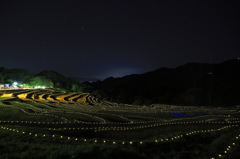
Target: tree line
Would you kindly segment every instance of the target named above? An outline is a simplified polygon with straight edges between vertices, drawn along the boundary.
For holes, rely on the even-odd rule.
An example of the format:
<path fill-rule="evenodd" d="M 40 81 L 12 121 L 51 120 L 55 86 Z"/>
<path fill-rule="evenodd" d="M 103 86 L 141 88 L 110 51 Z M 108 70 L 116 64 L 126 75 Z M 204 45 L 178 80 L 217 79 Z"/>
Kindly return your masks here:
<path fill-rule="evenodd" d="M 96 91 L 90 85 L 84 84 L 79 83 L 79 82 L 72 79 L 64 76 L 57 72 L 49 70 L 43 71 L 37 74 L 35 74 L 27 70 L 23 69 L 16 68 L 14 69 L 5 69 L 4 67 L 0 67 L 0 83 L 8 83 L 12 84 L 13 82 L 17 82 L 19 87 L 30 88 L 39 88 L 43 87 L 48 88 L 54 88 L 60 90 L 64 92 L 72 92 L 70 91 L 77 92 L 84 92 L 93 93 Z"/>

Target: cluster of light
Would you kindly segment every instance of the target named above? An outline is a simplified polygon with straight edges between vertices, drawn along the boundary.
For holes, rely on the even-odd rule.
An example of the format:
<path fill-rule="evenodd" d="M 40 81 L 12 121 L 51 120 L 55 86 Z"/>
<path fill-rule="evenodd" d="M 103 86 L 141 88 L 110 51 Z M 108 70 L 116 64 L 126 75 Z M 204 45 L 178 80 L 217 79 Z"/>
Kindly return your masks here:
<path fill-rule="evenodd" d="M 44 90 L 45 86 L 36 86 L 36 88 L 43 88 Z"/>

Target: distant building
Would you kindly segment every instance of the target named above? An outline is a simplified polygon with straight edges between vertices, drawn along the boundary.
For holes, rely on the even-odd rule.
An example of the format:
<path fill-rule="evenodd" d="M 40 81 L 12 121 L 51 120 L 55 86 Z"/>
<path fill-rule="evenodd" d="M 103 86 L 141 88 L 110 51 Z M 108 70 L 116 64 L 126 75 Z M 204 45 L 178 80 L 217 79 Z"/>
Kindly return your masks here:
<path fill-rule="evenodd" d="M 10 83 L 0 83 L 0 89 L 9 88 L 10 87 Z"/>

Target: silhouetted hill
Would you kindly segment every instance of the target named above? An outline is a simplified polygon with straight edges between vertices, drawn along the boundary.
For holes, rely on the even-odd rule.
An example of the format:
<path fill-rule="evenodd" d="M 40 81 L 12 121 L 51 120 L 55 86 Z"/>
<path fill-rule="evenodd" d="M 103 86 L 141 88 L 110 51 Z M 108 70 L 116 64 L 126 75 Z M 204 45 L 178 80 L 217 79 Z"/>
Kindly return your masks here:
<path fill-rule="evenodd" d="M 89 83 L 94 82 L 95 82 L 101 79 L 96 78 L 92 78 L 78 77 L 68 77 L 76 81 L 81 82 L 91 82 Z"/>
<path fill-rule="evenodd" d="M 133 104 L 142 104 L 163 103 L 167 104 L 190 105 L 214 105 L 218 106 L 231 105 L 236 105 L 240 104 L 240 60 L 230 60 L 219 64 L 189 63 L 178 67 L 174 69 L 170 68 L 161 68 L 154 71 L 145 73 L 140 75 L 131 75 L 120 78 L 115 78 L 111 77 L 106 79 L 103 81 L 99 81 L 91 84 L 96 88 L 106 92 L 105 99 L 106 99 L 118 102 Z"/>
<path fill-rule="evenodd" d="M 0 67 L 0 82 L 11 82 L 16 81 L 33 85 L 38 82 L 39 79 L 48 83 L 53 82 L 54 88 L 59 88 L 66 91 L 73 91 L 88 92 L 98 96 L 107 100 L 123 103 L 146 105 L 154 103 L 184 105 L 208 105 L 223 106 L 240 105 L 240 60 L 229 60 L 219 64 L 190 63 L 180 66 L 174 69 L 166 67 L 142 74 L 136 74 L 130 75 L 120 78 L 109 77 L 103 81 L 99 81 L 92 83 L 86 82 L 82 84 L 70 78 L 68 78 L 54 71 L 47 70 L 35 75 L 27 70 L 21 69 L 5 69 L 4 67 Z"/>
<path fill-rule="evenodd" d="M 80 83 L 70 78 L 66 77 L 59 73 L 51 70 L 46 70 L 44 71 L 43 71 L 37 74 L 37 76 L 42 76 L 46 77 L 46 78 L 51 80 L 54 84 L 54 87 L 57 88 L 63 88 L 69 90 L 71 90 L 73 84 L 78 84 Z"/>

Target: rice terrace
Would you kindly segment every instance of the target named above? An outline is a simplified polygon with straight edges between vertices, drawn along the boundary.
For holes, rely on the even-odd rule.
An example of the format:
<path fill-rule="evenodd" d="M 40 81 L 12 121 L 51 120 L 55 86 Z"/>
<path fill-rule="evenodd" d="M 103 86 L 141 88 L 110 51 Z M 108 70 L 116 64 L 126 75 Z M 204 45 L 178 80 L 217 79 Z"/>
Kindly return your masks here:
<path fill-rule="evenodd" d="M 195 159 L 215 159 L 219 158 L 232 159 L 240 157 L 240 124 L 239 120 L 240 116 L 240 107 L 181 106 L 154 104 L 141 106 L 117 103 L 102 100 L 95 97 L 88 93 L 65 93 L 52 89 L 18 89 L 14 90 L 0 90 L 0 134 L 1 138 L 0 149 L 0 158 L 65 158 L 128 158 L 132 157 L 137 158 L 145 158 L 186 159 L 194 158 Z"/>

